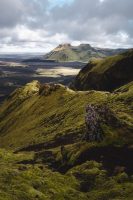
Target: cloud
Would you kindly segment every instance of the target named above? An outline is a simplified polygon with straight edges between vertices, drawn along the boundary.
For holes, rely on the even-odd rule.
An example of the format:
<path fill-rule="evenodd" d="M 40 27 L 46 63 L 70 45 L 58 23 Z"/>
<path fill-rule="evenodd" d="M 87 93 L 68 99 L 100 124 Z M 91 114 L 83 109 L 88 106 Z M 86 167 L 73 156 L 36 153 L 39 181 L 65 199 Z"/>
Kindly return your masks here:
<path fill-rule="evenodd" d="M 125 34 L 130 38 L 127 38 L 127 42 L 129 41 L 129 44 L 125 41 L 122 44 L 122 40 L 119 41 L 121 46 L 127 44 L 125 45 L 133 45 L 133 43 L 131 44 L 132 39 L 133 35 L 133 14 L 132 10 L 133 6 L 133 1 L 131 0 L 121 0 L 121 3 L 119 3 L 115 0 L 108 0 L 102 1 L 102 3 L 98 0 L 85 0 L 79 1 L 81 0 L 76 0 L 71 6 L 67 6 L 64 10 L 60 8 L 59 7 L 54 9 L 53 14 L 53 19 L 56 19 L 57 23 L 56 22 L 56 27 L 53 28 L 57 29 L 56 28 L 62 32 L 67 32 L 72 39 L 80 40 L 84 40 L 91 41 L 91 40 L 96 41 L 98 37 L 103 37 L 107 38 L 111 41 L 113 41 L 115 36 L 118 39 L 117 35 L 121 33 L 121 35 Z"/>
<path fill-rule="evenodd" d="M 0 27 L 2 28 L 16 26 L 14 25 L 17 25 L 15 24 L 20 22 L 23 16 L 23 5 L 21 1 L 19 0 L 1 0 L 0 3 Z"/>
<path fill-rule="evenodd" d="M 55 0 L 29 0 L 31 1 L 23 0 L 0 0 L 0 43 L 1 51 L 5 50 L 12 51 L 14 46 L 14 51 L 19 49 L 21 51 L 46 51 L 50 50 L 59 43 L 66 42 L 80 43 L 85 42 L 89 43 L 96 46 L 107 47 L 133 47 L 133 14 L 132 10 L 133 6 L 133 0 L 122 0 L 119 2 L 115 0 Z"/>

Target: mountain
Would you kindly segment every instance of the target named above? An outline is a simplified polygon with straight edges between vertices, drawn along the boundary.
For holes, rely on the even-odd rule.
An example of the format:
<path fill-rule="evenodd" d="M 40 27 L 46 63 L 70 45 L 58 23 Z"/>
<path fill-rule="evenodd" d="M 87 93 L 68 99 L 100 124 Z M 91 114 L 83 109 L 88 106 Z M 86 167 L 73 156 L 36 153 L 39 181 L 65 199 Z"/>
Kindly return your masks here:
<path fill-rule="evenodd" d="M 42 85 L 37 81 L 33 81 L 12 93 L 6 101 L 0 106 L 0 166 L 2 166 L 0 172 L 0 199 L 17 200 L 34 200 L 32 199 L 47 200 L 55 199 L 62 200 L 68 199 L 71 200 L 77 200 L 124 199 L 129 200 L 133 198 L 133 184 L 132 180 L 133 168 L 132 158 L 133 152 L 133 119 L 132 115 L 133 103 L 133 82 L 130 82 L 116 90 L 112 93 L 99 91 L 74 91 L 60 84 L 46 84 Z M 95 117 L 95 122 L 100 124 L 99 128 L 95 127 L 97 134 L 102 132 L 102 137 L 99 141 L 88 137 L 90 133 L 86 124 L 86 108 L 88 105 L 93 108 L 91 113 L 96 112 L 99 117 L 100 122 Z M 88 120 L 93 123 L 93 117 Z"/>
<path fill-rule="evenodd" d="M 102 60 L 97 60 L 89 62 L 79 73 L 75 79 L 73 85 L 74 88 L 78 90 L 93 90 L 111 91 L 131 81 L 133 81 L 133 50 L 128 50 L 128 51 L 118 55 L 106 58 Z"/>
<path fill-rule="evenodd" d="M 61 44 L 49 53 L 44 56 L 43 58 L 47 60 L 65 61 L 76 61 L 87 62 L 92 59 L 103 58 L 107 57 L 105 56 L 110 56 L 118 54 L 125 51 L 125 49 L 108 49 L 92 47 L 90 44 L 81 44 L 78 46 L 73 46 L 70 44 Z"/>

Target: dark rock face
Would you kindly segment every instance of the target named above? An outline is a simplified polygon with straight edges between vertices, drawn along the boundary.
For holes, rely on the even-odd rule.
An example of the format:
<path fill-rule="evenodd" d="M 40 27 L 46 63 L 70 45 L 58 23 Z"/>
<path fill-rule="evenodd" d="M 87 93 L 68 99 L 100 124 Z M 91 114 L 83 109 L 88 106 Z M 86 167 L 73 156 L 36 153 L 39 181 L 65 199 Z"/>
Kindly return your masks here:
<path fill-rule="evenodd" d="M 106 91 L 111 91 L 133 80 L 133 50 L 131 50 L 127 52 L 120 55 L 104 59 L 104 60 L 97 62 L 93 62 L 89 63 L 86 67 L 82 69 L 76 78 L 74 84 L 74 88 L 78 90 L 90 90 L 90 89 Z"/>

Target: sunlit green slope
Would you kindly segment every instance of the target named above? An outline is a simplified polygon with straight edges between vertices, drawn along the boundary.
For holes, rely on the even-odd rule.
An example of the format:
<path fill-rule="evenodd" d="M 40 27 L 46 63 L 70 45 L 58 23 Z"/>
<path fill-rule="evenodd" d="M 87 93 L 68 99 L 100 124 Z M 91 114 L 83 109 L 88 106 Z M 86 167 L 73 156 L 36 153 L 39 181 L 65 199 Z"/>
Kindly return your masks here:
<path fill-rule="evenodd" d="M 0 109 L 0 143 L 1 147 L 16 148 L 20 148 L 40 143 L 53 144 L 53 146 L 59 146 L 64 143 L 66 144 L 79 142 L 85 133 L 85 107 L 89 104 L 99 104 L 108 103 L 108 105 L 114 112 L 116 116 L 122 125 L 117 127 L 113 127 L 113 125 L 105 124 L 103 127 L 105 134 L 105 139 L 110 138 L 110 142 L 112 140 L 117 141 L 117 137 L 121 139 L 118 140 L 125 142 L 124 143 L 132 138 L 131 130 L 132 124 L 132 94 L 133 92 L 132 87 L 132 83 L 126 86 L 125 85 L 125 90 L 121 88 L 119 93 L 119 90 L 114 93 L 91 91 L 86 92 L 74 91 L 62 85 L 50 85 L 46 85 L 42 86 L 36 81 L 31 82 L 33 83 L 28 84 L 24 87 L 16 91 L 10 96 L 8 100 L 4 102 Z M 119 136 L 123 133 L 123 137 Z"/>

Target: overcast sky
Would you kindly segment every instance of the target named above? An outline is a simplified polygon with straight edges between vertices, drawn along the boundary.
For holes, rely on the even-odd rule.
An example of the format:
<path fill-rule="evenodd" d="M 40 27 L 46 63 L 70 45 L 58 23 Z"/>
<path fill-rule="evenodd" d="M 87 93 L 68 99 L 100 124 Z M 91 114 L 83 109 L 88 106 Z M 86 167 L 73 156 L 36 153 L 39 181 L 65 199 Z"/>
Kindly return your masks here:
<path fill-rule="evenodd" d="M 61 43 L 72 43 L 73 45 L 77 45 L 81 43 L 89 43 L 94 46 L 103 47 L 119 48 L 120 47 L 133 47 L 133 0 L 0 0 L 0 52 L 47 52 L 56 46 Z"/>

